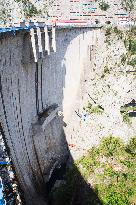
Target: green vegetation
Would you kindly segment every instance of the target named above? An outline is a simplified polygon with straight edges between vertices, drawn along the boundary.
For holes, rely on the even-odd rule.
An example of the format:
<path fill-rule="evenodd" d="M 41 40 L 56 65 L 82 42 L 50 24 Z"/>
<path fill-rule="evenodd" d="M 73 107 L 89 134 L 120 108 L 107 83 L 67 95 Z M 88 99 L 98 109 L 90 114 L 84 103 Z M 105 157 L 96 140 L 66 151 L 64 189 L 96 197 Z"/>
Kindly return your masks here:
<path fill-rule="evenodd" d="M 125 65 L 126 62 L 127 64 L 133 66 L 131 67 L 135 67 L 136 65 L 136 26 L 133 26 L 130 30 L 125 33 L 124 43 L 127 53 L 122 55 L 121 57 L 121 61 L 122 65 Z"/>
<path fill-rule="evenodd" d="M 84 205 L 130 205 L 136 203 L 136 178 L 135 173 L 136 165 L 136 161 L 135 157 L 136 153 L 136 137 L 133 137 L 126 146 L 121 139 L 111 136 L 109 136 L 101 140 L 100 145 L 89 150 L 87 154 L 67 168 L 65 179 L 66 183 L 57 188 L 52 195 L 53 201 L 55 201 L 55 205 L 66 205 L 81 204 L 79 203 L 82 199 Z M 90 184 L 90 188 L 88 189 L 85 187 Z"/>
<path fill-rule="evenodd" d="M 114 26 L 113 31 L 118 37 L 118 39 L 122 39 L 123 37 L 123 31 L 122 31 L 116 27 L 115 28 Z"/>
<path fill-rule="evenodd" d="M 6 0 L 2 0 L 1 2 L 0 0 L 0 21 L 4 23 L 5 25 L 6 23 L 8 18 L 9 19 L 11 16 L 11 14 L 10 1 Z"/>
<path fill-rule="evenodd" d="M 31 2 L 31 0 L 14 0 L 18 3 L 21 3 L 22 7 L 23 7 L 22 12 L 26 18 L 29 18 L 35 16 L 40 15 L 44 16 L 48 14 L 48 10 L 51 5 L 53 4 L 54 0 L 52 0 L 44 1 L 42 4 L 42 8 L 38 10 L 35 6 L 34 3 Z"/>
<path fill-rule="evenodd" d="M 121 64 L 124 65 L 125 65 L 127 58 L 128 57 L 124 54 L 122 54 L 121 57 Z"/>
<path fill-rule="evenodd" d="M 133 66 L 131 67 L 136 67 L 136 57 L 131 60 L 127 62 L 129 63 L 126 64 Z"/>
<path fill-rule="evenodd" d="M 22 3 L 23 8 L 23 12 L 25 16 L 25 17 L 29 18 L 34 16 L 38 14 L 39 13 L 37 9 L 34 5 L 33 2 L 32 4 L 30 0 L 14 0 L 18 3 Z"/>
<path fill-rule="evenodd" d="M 88 104 L 86 108 L 85 108 L 88 113 L 93 114 L 91 113 L 97 114 L 101 114 L 105 111 L 104 110 L 100 105 L 97 105 L 93 106 L 89 101 Z"/>
<path fill-rule="evenodd" d="M 120 111 L 121 113 L 133 111 L 136 111 L 136 106 L 121 106 Z"/>
<path fill-rule="evenodd" d="M 112 33 L 112 27 L 109 27 L 106 29 L 105 36 L 110 36 Z"/>
<path fill-rule="evenodd" d="M 132 138 L 129 143 L 126 147 L 127 152 L 128 152 L 133 156 L 135 156 L 136 154 L 136 136 Z"/>
<path fill-rule="evenodd" d="M 110 71 L 107 65 L 106 67 L 105 65 L 103 73 L 101 77 L 102 78 L 103 78 L 108 74 L 110 74 Z"/>
<path fill-rule="evenodd" d="M 118 138 L 112 137 L 111 135 L 106 138 L 103 138 L 101 141 L 100 145 L 99 146 L 99 152 L 103 155 L 107 157 L 111 157 L 113 156 L 120 155 L 120 151 L 121 153 L 124 148 L 124 144 L 123 144 L 122 140 L 121 140 Z"/>
<path fill-rule="evenodd" d="M 35 6 L 31 3 L 29 1 L 28 5 L 24 6 L 24 13 L 26 17 L 32 17 L 38 14 L 39 13 Z"/>
<path fill-rule="evenodd" d="M 136 26 L 132 26 L 130 30 L 126 32 L 126 36 L 124 40 L 124 44 L 127 50 L 127 51 L 131 52 L 132 55 L 135 54 L 136 48 L 135 49 L 136 43 Z"/>
<path fill-rule="evenodd" d="M 106 38 L 105 43 L 108 43 L 106 44 L 111 45 L 111 37 L 112 31 L 112 27 L 108 27 L 105 32 L 105 36 Z"/>
<path fill-rule="evenodd" d="M 131 55 L 135 55 L 136 53 L 136 39 L 134 39 L 130 38 L 129 41 L 128 51 L 129 51 Z"/>
<path fill-rule="evenodd" d="M 116 36 L 118 39 L 118 40 L 120 39 L 124 41 L 124 44 L 127 51 L 127 57 L 130 58 L 130 56 L 135 55 L 136 55 L 136 26 L 132 26 L 130 30 L 126 31 L 125 32 L 119 29 L 115 26 L 116 27 L 111 27 L 111 26 L 107 28 L 106 27 L 105 33 L 106 41 L 104 41 L 110 45 L 112 40 L 115 36 L 116 34 Z"/>
<path fill-rule="evenodd" d="M 119 39 L 123 39 L 124 35 L 123 31 L 122 31 L 116 27 L 111 27 L 111 26 L 107 28 L 106 29 L 105 33 L 106 41 L 104 41 L 110 45 L 111 45 L 112 38 L 111 37 L 112 35 L 116 35 L 118 37 L 118 41 Z"/>
<path fill-rule="evenodd" d="M 100 9 L 104 11 L 107 11 L 109 8 L 110 7 L 109 4 L 103 1 L 102 0 L 99 4 Z"/>
<path fill-rule="evenodd" d="M 126 39 L 124 39 L 124 45 L 127 50 L 129 43 L 130 42 Z"/>
<path fill-rule="evenodd" d="M 136 0 L 122 0 L 122 6 L 125 10 L 129 12 L 133 10 L 134 9 L 135 1 Z"/>
<path fill-rule="evenodd" d="M 130 31 L 135 37 L 136 33 L 136 26 L 132 26 L 130 30 Z"/>
<path fill-rule="evenodd" d="M 129 116 L 129 112 L 133 111 L 131 112 L 136 111 L 136 106 L 121 106 L 120 111 L 121 115 L 122 113 L 123 119 L 123 120 L 126 124 L 131 125 L 132 123 L 131 117 Z"/>
<path fill-rule="evenodd" d="M 124 122 L 129 125 L 133 124 L 132 123 L 132 122 L 131 118 L 130 118 L 128 113 L 124 113 L 122 114 L 123 118 L 123 122 Z"/>
<path fill-rule="evenodd" d="M 42 8 L 38 10 L 35 5 L 31 0 L 14 0 L 19 6 L 21 11 L 20 14 L 23 17 L 30 18 L 36 16 L 41 16 L 39 15 L 45 16 L 47 15 L 49 7 L 51 6 L 54 1 L 55 0 L 52 0 L 44 1 L 42 5 Z M 12 8 L 11 10 L 12 6 L 10 0 L 0 0 L 0 21 L 5 23 L 9 21 L 9 17 L 10 18 L 12 17 L 11 13 L 12 15 Z"/>

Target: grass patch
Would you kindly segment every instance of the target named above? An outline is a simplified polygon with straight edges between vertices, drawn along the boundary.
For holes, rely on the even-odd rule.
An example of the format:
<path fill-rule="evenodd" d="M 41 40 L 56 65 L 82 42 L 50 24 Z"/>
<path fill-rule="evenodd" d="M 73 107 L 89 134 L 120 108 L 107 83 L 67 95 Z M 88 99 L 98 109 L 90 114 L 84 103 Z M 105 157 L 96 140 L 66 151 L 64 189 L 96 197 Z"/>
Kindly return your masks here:
<path fill-rule="evenodd" d="M 66 184 L 59 187 L 57 189 L 53 194 L 55 203 L 52 205 L 73 205 L 77 204 L 90 205 L 130 205 L 136 203 L 136 177 L 135 175 L 136 163 L 134 155 L 136 154 L 136 137 L 132 138 L 127 145 L 120 139 L 112 136 L 110 136 L 101 140 L 100 145 L 89 150 L 87 154 L 77 161 L 71 165 L 71 167 L 67 169 L 66 176 Z M 91 184 L 90 189 L 85 188 L 87 184 Z"/>
<path fill-rule="evenodd" d="M 133 111 L 136 111 L 136 106 L 121 106 L 120 111 L 122 113 Z"/>
<path fill-rule="evenodd" d="M 131 67 L 136 67 L 136 57 L 127 62 L 127 64 L 133 66 Z"/>
<path fill-rule="evenodd" d="M 27 18 L 33 17 L 34 16 L 38 14 L 39 13 L 37 9 L 34 5 L 35 4 L 33 4 L 30 2 L 29 2 L 25 5 L 24 6 L 24 13 Z"/>
<path fill-rule="evenodd" d="M 114 26 L 113 31 L 118 37 L 118 39 L 122 39 L 123 37 L 123 31 L 122 31 L 116 27 L 115 28 Z"/>
<path fill-rule="evenodd" d="M 102 138 L 101 144 L 99 146 L 99 152 L 103 155 L 107 157 L 116 156 L 114 155 L 119 155 L 120 153 L 124 148 L 123 142 L 118 138 L 115 138 L 111 136 L 108 137 L 103 139 Z"/>
<path fill-rule="evenodd" d="M 22 11 L 27 19 L 28 18 L 38 15 L 39 13 L 40 15 L 40 11 L 38 11 L 34 4 L 29 0 L 14 0 L 18 3 L 22 3 L 23 7 L 23 11 Z"/>
<path fill-rule="evenodd" d="M 111 45 L 111 42 L 115 35 L 117 36 L 118 40 L 121 39 L 123 39 L 124 35 L 123 30 L 122 32 L 119 28 L 118 30 L 118 27 L 113 27 L 109 26 L 111 27 L 106 28 L 105 35 L 106 38 L 105 43 L 109 43 L 107 44 Z M 114 35 L 113 37 L 112 35 L 113 33 Z M 112 36 L 112 38 L 110 37 Z"/>
<path fill-rule="evenodd" d="M 132 138 L 131 139 L 126 148 L 127 152 L 131 154 L 133 156 L 135 156 L 136 154 L 136 136 L 135 136 Z"/>
<path fill-rule="evenodd" d="M 110 36 L 112 33 L 112 27 L 108 27 L 105 32 L 105 36 Z"/>
<path fill-rule="evenodd" d="M 110 70 L 107 65 L 106 67 L 105 65 L 103 73 L 101 77 L 102 78 L 103 78 L 108 74 L 110 74 Z"/>
<path fill-rule="evenodd" d="M 125 65 L 125 64 L 127 60 L 127 56 L 124 54 L 122 54 L 121 57 L 121 64 L 124 65 Z"/>
<path fill-rule="evenodd" d="M 126 35 L 124 41 L 124 43 L 127 53 L 125 57 L 125 54 L 121 60 L 123 65 L 124 65 L 126 61 L 127 63 L 127 65 L 132 65 L 130 66 L 135 67 L 136 65 L 136 26 L 133 26 L 130 30 L 126 32 Z M 124 58 L 126 57 L 126 59 Z"/>
<path fill-rule="evenodd" d="M 130 30 L 126 32 L 126 36 L 124 40 L 124 44 L 127 51 L 128 51 L 129 55 L 136 55 L 136 26 L 132 26 Z"/>
<path fill-rule="evenodd" d="M 136 33 L 136 26 L 132 26 L 130 31 L 135 37 Z"/>
<path fill-rule="evenodd" d="M 132 112 L 136 111 L 136 106 L 121 106 L 120 111 L 121 114 L 123 118 L 123 120 L 126 124 L 131 125 L 132 124 L 132 120 L 130 116 L 129 115 L 130 112 Z"/>
<path fill-rule="evenodd" d="M 104 108 L 103 110 L 102 106 L 98 105 L 94 105 L 96 106 L 92 105 L 89 101 L 88 104 L 86 108 L 85 108 L 88 113 L 91 114 L 102 114 L 104 112 Z"/>
<path fill-rule="evenodd" d="M 128 113 L 124 113 L 122 114 L 123 118 L 123 122 L 129 125 L 133 124 L 132 123 L 132 122 L 131 118 L 130 118 Z"/>
<path fill-rule="evenodd" d="M 135 0 L 122 0 L 121 5 L 122 3 L 122 6 L 125 10 L 129 12 L 133 10 L 134 8 Z"/>
<path fill-rule="evenodd" d="M 106 44 L 111 45 L 111 37 L 112 31 L 112 27 L 107 27 L 109 28 L 106 28 L 105 32 L 105 36 L 106 38 L 105 43 L 108 43 Z"/>
<path fill-rule="evenodd" d="M 131 55 L 135 55 L 136 53 L 136 39 L 129 39 L 129 44 L 128 51 L 129 51 Z"/>

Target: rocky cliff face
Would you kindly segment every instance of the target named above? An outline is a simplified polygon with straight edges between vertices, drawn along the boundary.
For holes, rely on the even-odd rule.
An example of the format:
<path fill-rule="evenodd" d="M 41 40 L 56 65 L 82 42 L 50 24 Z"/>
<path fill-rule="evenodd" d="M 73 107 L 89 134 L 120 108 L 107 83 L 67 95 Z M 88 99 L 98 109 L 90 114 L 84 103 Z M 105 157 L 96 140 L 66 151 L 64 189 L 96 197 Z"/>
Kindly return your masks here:
<path fill-rule="evenodd" d="M 135 35 L 135 27 L 132 31 L 128 30 L 119 30 L 116 28 L 110 28 L 100 30 L 97 34 L 95 47 L 88 46 L 88 61 L 85 62 L 87 66 L 84 70 L 81 79 L 79 91 L 76 101 L 76 105 L 73 111 L 71 119 L 66 129 L 66 136 L 68 136 L 68 141 L 70 145 L 71 152 L 74 158 L 78 158 L 90 148 L 93 144 L 98 144 L 101 138 L 110 135 L 117 136 L 122 138 L 127 141 L 128 139 L 136 134 L 136 127 L 135 106 L 136 95 L 135 90 L 136 86 L 135 67 L 135 57 L 136 55 L 135 51 L 130 51 L 129 43 L 136 42 Z M 130 106 L 127 111 L 122 112 L 122 108 L 126 109 L 126 106 Z M 79 117 L 75 112 L 75 111 L 79 113 Z M 135 46 L 132 48 L 135 50 Z M 134 105 L 131 107 L 132 103 Z M 124 43 L 127 42 L 127 45 Z"/>

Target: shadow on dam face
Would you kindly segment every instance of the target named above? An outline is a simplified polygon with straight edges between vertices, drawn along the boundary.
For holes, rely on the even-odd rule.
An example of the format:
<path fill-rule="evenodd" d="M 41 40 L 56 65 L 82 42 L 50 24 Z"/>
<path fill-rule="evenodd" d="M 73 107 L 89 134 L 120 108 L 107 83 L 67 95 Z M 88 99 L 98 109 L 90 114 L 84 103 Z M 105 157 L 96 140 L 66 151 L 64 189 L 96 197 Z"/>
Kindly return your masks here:
<path fill-rule="evenodd" d="M 76 94 L 79 88 L 80 82 L 80 77 L 86 62 L 90 61 L 90 52 L 88 55 L 88 46 L 93 46 L 94 42 L 95 33 L 93 29 L 87 28 L 79 29 L 68 29 L 58 30 L 56 34 L 57 49 L 56 53 L 51 52 L 50 57 L 43 53 L 44 57 L 35 64 L 33 57 L 29 33 L 19 33 L 15 36 L 11 36 L 10 34 L 6 34 L 1 37 L 0 54 L 1 54 L 0 67 L 0 120 L 4 134 L 6 143 L 10 150 L 10 154 L 17 173 L 17 177 L 24 195 L 26 205 L 35 205 L 50 204 L 54 203 L 48 197 L 50 194 L 54 184 L 57 179 L 63 177 L 60 167 L 62 167 L 65 174 L 65 167 L 69 158 L 71 158 L 66 139 L 63 127 L 66 126 L 68 120 L 70 120 L 70 114 L 76 98 Z M 71 201 L 68 203 L 74 205 L 101 204 L 100 201 L 95 193 L 84 180 L 80 173 L 71 159 L 71 165 L 72 163 L 76 174 L 75 187 L 71 197 Z M 56 115 L 43 129 L 42 125 L 39 121 L 38 114 L 41 113 L 55 103 L 63 114 L 63 116 Z M 91 196 L 91 199 L 87 200 L 86 194 Z M 44 45 L 44 36 L 43 34 L 42 39 L 43 47 Z M 47 116 L 43 116 L 45 121 Z"/>

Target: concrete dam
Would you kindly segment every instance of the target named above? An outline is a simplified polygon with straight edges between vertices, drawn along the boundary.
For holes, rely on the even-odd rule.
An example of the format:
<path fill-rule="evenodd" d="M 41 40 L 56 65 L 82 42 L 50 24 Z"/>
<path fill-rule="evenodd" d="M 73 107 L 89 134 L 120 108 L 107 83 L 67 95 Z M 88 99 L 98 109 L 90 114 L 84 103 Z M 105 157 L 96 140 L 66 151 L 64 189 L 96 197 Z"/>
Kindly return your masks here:
<path fill-rule="evenodd" d="M 45 36 L 42 32 L 41 39 L 43 52 L 38 54 L 38 58 L 37 62 L 34 62 L 34 58 L 31 40 L 30 33 L 25 31 L 19 32 L 14 35 L 10 33 L 1 34 L 0 41 L 0 119 L 1 131 L 9 149 L 13 164 L 14 164 L 18 180 L 22 191 L 23 191 L 26 204 L 35 204 L 39 205 L 44 204 L 44 196 L 46 199 L 46 183 L 50 180 L 53 170 L 57 167 L 66 162 L 69 154 L 65 133 L 63 127 L 67 125 L 68 122 L 70 122 L 71 112 L 74 107 L 76 96 L 80 86 L 80 79 L 84 69 L 86 66 L 90 65 L 98 35 L 100 35 L 100 28 L 63 28 L 56 30 L 56 52 L 54 52 L 51 45 L 52 37 L 52 32 L 49 31 L 50 47 L 50 55 L 48 55 L 44 48 L 45 40 Z M 38 40 L 36 35 L 36 48 L 38 51 Z"/>

